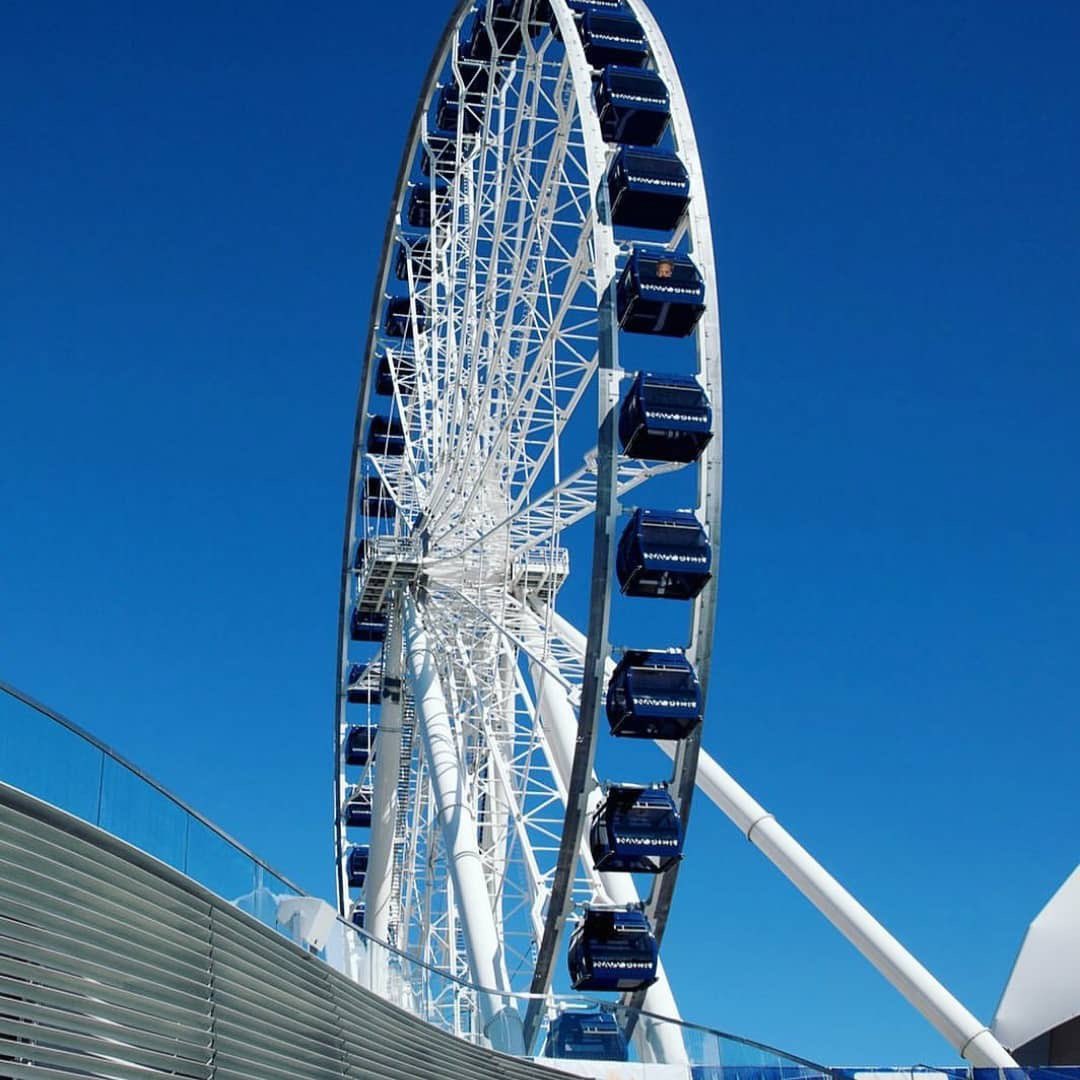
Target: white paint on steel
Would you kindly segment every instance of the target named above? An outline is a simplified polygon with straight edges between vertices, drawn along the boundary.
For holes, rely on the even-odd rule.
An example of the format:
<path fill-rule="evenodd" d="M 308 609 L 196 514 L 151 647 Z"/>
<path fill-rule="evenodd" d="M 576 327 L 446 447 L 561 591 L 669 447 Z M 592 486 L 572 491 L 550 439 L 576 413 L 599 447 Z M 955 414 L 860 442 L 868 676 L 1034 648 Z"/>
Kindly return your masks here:
<path fill-rule="evenodd" d="M 1013 1067 L 1016 1063 L 992 1033 L 895 938 L 744 789 L 703 749 L 698 759 L 696 785 L 913 1006 L 973 1065 L 984 1067 Z M 562 639 L 579 649 L 584 649 L 585 637 L 553 609 L 541 608 L 542 616 L 550 619 Z M 677 754 L 677 744 L 656 742 L 669 758 Z"/>
<path fill-rule="evenodd" d="M 393 888 L 393 861 L 398 822 L 404 696 L 402 678 L 402 620 L 400 611 L 395 611 L 391 620 L 390 629 L 383 653 L 382 698 L 378 716 L 378 728 L 374 748 L 378 767 L 371 770 L 374 774 L 369 861 L 364 891 L 365 929 L 380 941 L 391 941 L 391 918 L 396 899 Z"/>
<path fill-rule="evenodd" d="M 462 922 L 472 982 L 505 993 L 510 990 L 510 983 L 488 896 L 483 863 L 477 843 L 477 825 L 461 767 L 457 737 L 451 722 L 432 649 L 412 599 L 404 600 L 404 632 L 407 675 L 415 703 L 418 725 L 430 770 L 432 788 L 437 811 L 435 818 L 447 850 L 450 874 L 461 902 L 456 906 Z M 480 994 L 480 1009 L 487 1027 L 506 1009 L 504 998 L 487 992 Z"/>
<path fill-rule="evenodd" d="M 1078 866 L 1029 926 L 995 1015 L 992 1026 L 994 1033 L 1005 1045 L 1016 1049 L 1080 1015 L 1080 866 Z"/>
<path fill-rule="evenodd" d="M 440 166 L 427 116 L 442 79 L 465 87 L 455 43 L 470 17 L 470 4 L 460 4 L 441 42 L 410 133 L 380 278 L 380 294 L 387 291 L 413 159 L 422 145 L 432 153 L 431 186 L 446 182 L 447 200 L 430 195 L 430 277 L 418 277 L 406 258 L 412 327 L 404 342 L 389 341 L 376 324 L 369 335 L 362 409 L 371 401 L 373 359 L 385 353 L 407 445 L 401 458 L 363 453 L 361 419 L 350 490 L 379 477 L 399 512 L 391 526 L 376 526 L 360 498 L 350 518 L 344 569 L 348 589 L 374 604 L 408 593 L 424 625 L 451 724 L 463 796 L 476 825 L 475 845 L 486 886 L 487 916 L 500 936 L 506 964 L 530 987 L 548 990 L 567 905 L 596 895 L 626 895 L 625 881 L 605 886 L 580 853 L 592 793 L 570 778 L 592 775 L 592 745 L 608 661 L 606 617 L 595 619 L 587 664 L 528 613 L 527 599 L 551 600 L 569 570 L 561 535 L 593 513 L 607 534 L 597 550 L 610 551 L 617 497 L 679 466 L 617 459 L 613 423 L 620 396 L 617 326 L 597 316 L 624 255 L 601 208 L 607 167 L 616 148 L 605 143 L 592 102 L 593 76 L 569 6 L 553 0 L 559 34 L 525 35 L 521 54 L 491 60 L 475 134 L 466 135 L 463 103 L 450 161 Z M 481 893 L 456 888 L 449 850 L 437 828 L 436 778 L 427 745 L 400 752 L 399 770 L 380 742 L 376 786 L 402 799 L 387 890 L 387 845 L 392 817 L 376 820 L 367 886 L 369 928 L 394 932 L 381 914 L 384 896 L 401 914 L 396 943 L 427 961 L 460 973 L 473 944 L 457 932 Z M 697 336 L 698 367 L 720 423 L 719 344 L 715 278 L 700 164 L 685 122 L 676 116 L 673 132 L 691 174 L 696 207 L 671 247 L 691 250 L 705 278 L 710 306 Z M 525 660 L 558 673 L 559 694 L 579 715 L 561 770 L 519 665 Z M 402 547 L 395 555 L 398 578 L 354 574 L 349 559 L 354 539 L 381 534 Z M 699 512 L 718 548 L 720 441 L 716 438 L 699 473 Z M 697 654 L 707 654 L 714 592 L 686 605 Z M 601 432 L 597 449 L 581 457 L 580 433 L 570 426 L 594 393 Z M 593 565 L 590 609 L 607 612 L 612 567 Z M 460 999 L 428 1002 L 467 1025 Z M 342 671 L 348 659 L 347 624 L 342 608 Z M 340 697 L 339 754 L 347 716 Z M 656 1011 L 677 1015 L 671 994 Z M 590 578 L 583 558 L 575 576 Z"/>

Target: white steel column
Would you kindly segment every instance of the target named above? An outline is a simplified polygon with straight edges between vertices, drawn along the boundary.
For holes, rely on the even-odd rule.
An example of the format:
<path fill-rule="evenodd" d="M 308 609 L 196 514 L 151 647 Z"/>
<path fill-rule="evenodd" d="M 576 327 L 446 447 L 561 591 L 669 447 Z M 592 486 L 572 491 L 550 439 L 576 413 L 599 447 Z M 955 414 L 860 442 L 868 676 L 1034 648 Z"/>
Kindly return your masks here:
<path fill-rule="evenodd" d="M 952 1045 L 966 1059 L 977 1067 L 1012 1068 L 1017 1064 L 992 1033 L 826 870 L 702 748 L 696 778 L 697 786 L 856 948 Z M 571 647 L 584 651 L 585 641 L 579 630 L 552 609 L 544 607 L 540 617 L 550 619 L 554 631 Z M 677 743 L 656 743 L 670 757 L 675 758 Z"/>
<path fill-rule="evenodd" d="M 418 728 L 422 739 L 436 806 L 436 819 L 443 836 L 473 983 L 493 992 L 478 994 L 485 1030 L 496 1049 L 515 1054 L 524 1054 L 520 1017 L 502 994 L 510 992 L 510 981 L 504 965 L 478 844 L 476 816 L 467 796 L 465 779 L 433 652 L 412 597 L 404 600 L 404 627 L 407 675 L 414 697 Z"/>
<path fill-rule="evenodd" d="M 697 786 L 747 837 L 961 1054 L 976 1067 L 1010 1068 L 1017 1064 L 989 1030 L 957 999 L 824 868 L 710 756 L 702 750 L 698 763 Z M 666 753 L 673 756 L 674 744 L 658 743 Z"/>
<path fill-rule="evenodd" d="M 392 899 L 394 845 L 398 813 L 398 788 L 401 759 L 403 702 L 402 673 L 402 635 L 400 610 L 395 610 L 384 650 L 380 712 L 374 751 L 378 757 L 373 794 L 369 863 L 365 884 L 365 929 L 379 941 L 388 941 Z"/>
<path fill-rule="evenodd" d="M 577 728 L 577 720 L 564 688 L 534 663 L 530 663 L 530 673 L 536 693 L 537 709 L 548 740 L 553 766 L 564 787 L 569 777 Z M 640 1017 L 635 1027 L 635 1038 L 645 1060 L 675 1065 L 689 1060 L 678 1024 L 660 1024 Z M 682 1019 L 662 962 L 658 963 L 658 980 L 646 991 L 644 1005 L 646 1011 L 673 1021 Z M 599 877 L 603 888 L 612 904 L 616 906 L 632 906 L 641 903 L 631 874 L 601 873 Z M 590 818 L 603 796 L 597 785 L 591 795 L 589 807 Z M 582 856 L 592 862 L 585 839 Z"/>

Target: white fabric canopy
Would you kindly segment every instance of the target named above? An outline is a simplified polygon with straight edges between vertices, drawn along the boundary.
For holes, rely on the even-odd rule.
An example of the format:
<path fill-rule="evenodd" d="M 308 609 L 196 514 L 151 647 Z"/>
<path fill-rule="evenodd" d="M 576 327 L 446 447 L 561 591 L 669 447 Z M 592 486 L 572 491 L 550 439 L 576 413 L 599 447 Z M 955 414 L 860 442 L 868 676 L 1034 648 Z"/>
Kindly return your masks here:
<path fill-rule="evenodd" d="M 1073 872 L 1030 926 L 1022 944 L 993 1021 L 992 1030 L 1001 1043 L 1014 1050 L 1080 1014 L 1080 865 Z"/>

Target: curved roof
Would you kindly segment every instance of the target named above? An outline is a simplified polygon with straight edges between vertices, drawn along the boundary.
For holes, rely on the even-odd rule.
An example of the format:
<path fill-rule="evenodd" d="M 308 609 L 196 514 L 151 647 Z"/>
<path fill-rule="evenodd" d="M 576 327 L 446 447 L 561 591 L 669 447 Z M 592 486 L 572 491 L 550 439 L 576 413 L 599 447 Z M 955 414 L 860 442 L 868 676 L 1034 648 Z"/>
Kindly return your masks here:
<path fill-rule="evenodd" d="M 994 1017 L 992 1031 L 1005 1046 L 1015 1049 L 1080 1015 L 1080 864 L 1073 872 L 1029 927 Z"/>

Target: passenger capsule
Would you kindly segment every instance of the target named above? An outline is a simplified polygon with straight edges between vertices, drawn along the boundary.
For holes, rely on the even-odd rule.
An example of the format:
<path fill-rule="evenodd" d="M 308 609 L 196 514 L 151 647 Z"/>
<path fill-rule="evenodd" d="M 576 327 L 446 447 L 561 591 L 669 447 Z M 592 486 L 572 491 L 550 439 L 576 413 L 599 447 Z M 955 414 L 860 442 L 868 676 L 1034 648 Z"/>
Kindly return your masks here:
<path fill-rule="evenodd" d="M 703 720 L 704 704 L 702 688 L 693 666 L 682 653 L 671 653 L 627 650 L 615 669 L 607 688 L 606 710 L 611 732 L 617 737 L 642 738 L 677 741 L 688 737 Z"/>
<path fill-rule="evenodd" d="M 397 512 L 396 505 L 389 490 L 379 476 L 369 476 L 366 481 L 365 488 L 365 511 L 369 517 L 384 519 L 393 519 Z"/>
<path fill-rule="evenodd" d="M 516 55 L 521 49 L 523 42 L 521 30 L 521 0 L 493 0 L 491 11 L 491 31 L 489 36 L 486 14 L 486 5 L 481 5 L 476 16 L 467 48 L 470 56 L 478 60 L 490 60 L 493 54 L 492 38 L 499 54 L 504 57 Z"/>
<path fill-rule="evenodd" d="M 350 728 L 347 733 L 345 744 L 345 764 L 350 766 L 365 767 L 375 758 L 375 742 L 378 730 L 376 725 L 359 725 Z"/>
<path fill-rule="evenodd" d="M 622 146 L 609 167 L 608 184 L 612 225 L 655 231 L 673 232 L 684 216 L 690 203 L 690 179 L 686 168 L 676 155 L 658 151 Z"/>
<path fill-rule="evenodd" d="M 620 409 L 619 434 L 624 454 L 631 458 L 687 463 L 697 460 L 713 437 L 713 413 L 706 394 L 696 379 L 691 376 L 654 374 L 642 372 L 635 379 Z"/>
<path fill-rule="evenodd" d="M 487 58 L 472 55 L 473 44 L 471 41 L 460 46 L 458 52 L 457 72 L 468 98 L 479 102 L 480 98 L 487 94 L 491 80 L 491 71 Z M 487 40 L 487 34 L 482 33 L 486 51 L 490 51 L 490 44 Z M 483 24 L 478 22 L 477 29 L 483 32 Z"/>
<path fill-rule="evenodd" d="M 674 599 L 692 599 L 699 594 L 711 578 L 711 547 L 701 524 L 692 513 L 639 509 L 634 513 L 619 542 L 616 564 L 617 574 L 622 592 L 627 596 Z"/>
<path fill-rule="evenodd" d="M 412 300 L 408 297 L 393 297 L 387 301 L 384 320 L 384 328 L 387 335 L 402 339 L 411 338 L 415 328 L 422 331 L 426 327 L 425 308 L 420 300 Z M 415 321 L 413 314 L 415 308 Z"/>
<path fill-rule="evenodd" d="M 635 248 L 624 270 L 617 287 L 618 315 L 621 328 L 629 332 L 672 337 L 685 337 L 692 333 L 705 310 L 705 283 L 696 265 L 685 255 Z"/>
<path fill-rule="evenodd" d="M 580 15 L 588 11 L 613 12 L 625 12 L 629 10 L 624 0 L 567 0 L 567 6 L 574 12 Z"/>
<path fill-rule="evenodd" d="M 634 68 L 643 68 L 647 63 L 650 57 L 648 42 L 644 31 L 637 19 L 630 11 L 602 11 L 589 7 L 581 16 L 579 31 L 587 60 L 592 68 L 599 69 L 611 64 Z"/>
<path fill-rule="evenodd" d="M 350 637 L 353 642 L 370 642 L 379 643 L 385 640 L 387 625 L 387 620 L 384 614 L 377 612 L 363 612 L 358 609 L 354 609 L 350 626 Z"/>
<path fill-rule="evenodd" d="M 359 929 L 364 930 L 366 910 L 365 904 L 361 903 L 357 903 L 353 905 L 350 914 L 350 922 Z"/>
<path fill-rule="evenodd" d="M 682 859 L 684 836 L 681 817 L 672 796 L 665 789 L 622 784 L 610 786 L 604 802 L 595 811 L 590 830 L 590 847 L 596 869 L 606 873 L 615 872 L 660 874 Z"/>
<path fill-rule="evenodd" d="M 646 988 L 657 980 L 658 947 L 647 918 L 642 911 L 588 909 L 571 938 L 568 957 L 568 966 L 573 989 L 580 991 L 633 991 Z"/>
<path fill-rule="evenodd" d="M 437 183 L 434 187 L 429 184 L 417 184 L 410 189 L 406 215 L 409 225 L 418 228 L 430 228 L 434 215 L 442 215 L 449 203 L 449 187 L 442 183 Z"/>
<path fill-rule="evenodd" d="M 623 1062 L 628 1061 L 628 1043 L 613 1014 L 600 1011 L 567 1010 L 551 1021 L 544 1053 L 546 1057 L 573 1060 L 610 1061 Z"/>
<path fill-rule="evenodd" d="M 355 551 L 354 562 L 354 569 L 358 571 L 362 571 L 364 567 L 365 556 L 366 552 L 366 544 L 364 539 L 360 539 L 357 543 Z"/>
<path fill-rule="evenodd" d="M 368 433 L 367 446 L 368 453 L 386 456 L 401 456 L 405 453 L 406 441 L 404 430 L 400 419 L 395 416 L 386 417 L 378 415 L 371 417 Z"/>
<path fill-rule="evenodd" d="M 369 674 L 369 667 L 362 665 L 351 665 L 348 674 L 346 695 L 348 702 L 352 704 L 379 705 L 381 701 L 381 688 L 380 679 Z"/>
<path fill-rule="evenodd" d="M 479 95 L 467 95 L 463 112 L 461 89 L 456 83 L 445 86 L 440 92 L 436 108 L 436 123 L 438 128 L 446 132 L 457 132 L 459 115 L 461 118 L 462 131 L 466 134 L 475 134 L 480 131 Z"/>
<path fill-rule="evenodd" d="M 358 889 L 363 887 L 368 867 L 370 852 L 370 845 L 355 845 L 349 849 L 346 868 L 348 884 L 350 888 Z"/>
<path fill-rule="evenodd" d="M 371 790 L 366 788 L 355 788 L 345 805 L 344 814 L 346 827 L 353 828 L 370 828 L 372 823 L 373 803 Z"/>
<path fill-rule="evenodd" d="M 403 282 L 409 282 L 410 270 L 413 279 L 420 281 L 430 281 L 432 274 L 432 266 L 430 250 L 430 238 L 426 235 L 404 237 L 399 241 L 396 254 L 395 269 L 396 277 Z"/>
<path fill-rule="evenodd" d="M 654 71 L 610 65 L 604 69 L 596 83 L 594 91 L 594 101 L 604 139 L 610 143 L 649 147 L 657 145 L 664 136 L 671 118 L 671 105 L 669 92 L 663 80 Z"/>
<path fill-rule="evenodd" d="M 429 136 L 426 147 L 422 149 L 420 159 L 420 170 L 423 175 L 429 177 L 435 172 L 453 172 L 456 161 L 456 139 L 446 136 Z"/>
<path fill-rule="evenodd" d="M 399 355 L 395 356 L 393 368 L 389 355 L 383 354 L 379 359 L 376 377 L 376 393 L 385 396 L 392 396 L 394 392 L 394 371 L 396 371 L 402 395 L 410 395 L 413 391 L 415 383 L 415 363 L 411 358 Z"/>

